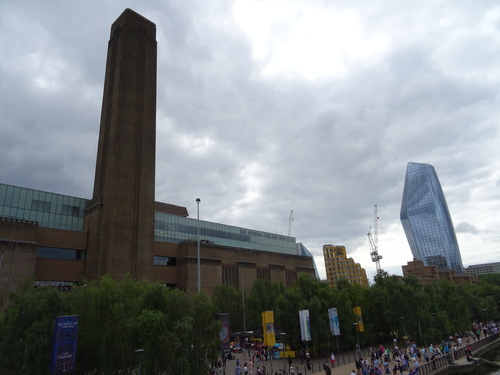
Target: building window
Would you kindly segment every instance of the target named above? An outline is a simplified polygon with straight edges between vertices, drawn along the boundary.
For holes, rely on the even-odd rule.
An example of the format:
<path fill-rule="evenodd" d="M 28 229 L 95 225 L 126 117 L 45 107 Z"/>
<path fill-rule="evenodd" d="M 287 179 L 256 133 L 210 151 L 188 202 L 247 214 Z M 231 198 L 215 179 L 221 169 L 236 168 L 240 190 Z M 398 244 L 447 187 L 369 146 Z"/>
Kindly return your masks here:
<path fill-rule="evenodd" d="M 31 210 L 46 212 L 50 212 L 51 203 L 47 201 L 45 201 L 33 199 L 31 205 Z"/>
<path fill-rule="evenodd" d="M 80 208 L 77 206 L 75 206 L 63 204 L 62 207 L 62 214 L 72 216 L 76 216 L 77 218 L 80 214 Z"/>
<path fill-rule="evenodd" d="M 37 280 L 35 283 L 35 288 L 42 287 L 52 287 L 56 288 L 60 291 L 65 292 L 70 292 L 73 285 L 73 282 L 56 281 L 47 281 Z"/>
<path fill-rule="evenodd" d="M 154 256 L 154 265 L 157 266 L 176 266 L 176 259 L 175 257 L 159 256 Z"/>
<path fill-rule="evenodd" d="M 66 260 L 85 260 L 85 251 L 81 250 L 69 249 L 62 248 L 44 247 L 38 247 L 37 258 L 55 259 Z"/>

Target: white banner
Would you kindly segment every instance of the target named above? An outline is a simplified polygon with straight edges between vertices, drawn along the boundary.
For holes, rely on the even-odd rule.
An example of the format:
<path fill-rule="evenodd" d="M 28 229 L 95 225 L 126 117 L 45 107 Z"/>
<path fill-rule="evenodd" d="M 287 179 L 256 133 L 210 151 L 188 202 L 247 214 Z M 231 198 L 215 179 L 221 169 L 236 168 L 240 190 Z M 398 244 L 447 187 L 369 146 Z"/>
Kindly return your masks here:
<path fill-rule="evenodd" d="M 338 316 L 336 308 L 329 308 L 328 311 L 331 333 L 334 336 L 340 336 L 340 329 Z"/>
<path fill-rule="evenodd" d="M 311 341 L 311 334 L 310 325 L 309 310 L 303 310 L 299 311 L 300 326 L 301 332 L 301 340 L 304 341 Z"/>

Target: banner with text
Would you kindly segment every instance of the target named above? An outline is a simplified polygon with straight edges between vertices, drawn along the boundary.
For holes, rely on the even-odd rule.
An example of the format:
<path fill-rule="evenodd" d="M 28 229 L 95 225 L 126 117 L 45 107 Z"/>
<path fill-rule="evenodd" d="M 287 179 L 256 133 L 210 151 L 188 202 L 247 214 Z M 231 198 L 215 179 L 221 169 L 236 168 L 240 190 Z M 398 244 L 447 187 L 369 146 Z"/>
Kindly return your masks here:
<path fill-rule="evenodd" d="M 337 308 L 329 308 L 328 311 L 330 325 L 331 333 L 334 336 L 340 336 L 340 331 L 339 320 L 337 312 Z"/>
<path fill-rule="evenodd" d="M 262 318 L 264 345 L 269 346 L 273 346 L 276 344 L 276 340 L 274 322 L 274 316 L 273 311 L 266 311 L 262 313 Z"/>
<path fill-rule="evenodd" d="M 356 328 L 358 332 L 364 332 L 364 327 L 362 318 L 362 314 L 361 307 L 359 306 L 353 308 L 354 315 L 355 315 L 357 319 Z"/>
<path fill-rule="evenodd" d="M 301 336 L 301 340 L 304 341 L 311 341 L 311 334 L 310 323 L 309 310 L 300 310 L 299 313 L 300 324 Z"/>
<path fill-rule="evenodd" d="M 52 348 L 52 354 L 50 366 L 50 375 L 67 374 L 75 371 L 76 363 L 77 336 L 78 328 L 78 316 L 60 316 L 56 317 L 54 324 Z"/>
<path fill-rule="evenodd" d="M 221 352 L 229 352 L 230 350 L 230 335 L 231 337 L 230 325 L 229 314 L 227 313 L 219 313 L 218 315 L 218 319 L 221 323 L 221 329 L 219 334 L 220 336 L 220 348 Z"/>

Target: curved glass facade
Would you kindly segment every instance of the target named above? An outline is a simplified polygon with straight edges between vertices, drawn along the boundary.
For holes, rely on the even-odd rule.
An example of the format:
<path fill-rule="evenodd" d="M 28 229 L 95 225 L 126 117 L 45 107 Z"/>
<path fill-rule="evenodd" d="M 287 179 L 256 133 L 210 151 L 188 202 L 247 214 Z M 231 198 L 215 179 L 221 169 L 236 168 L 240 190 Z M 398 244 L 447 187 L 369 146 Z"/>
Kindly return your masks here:
<path fill-rule="evenodd" d="M 400 214 L 400 218 L 414 258 L 423 262 L 428 266 L 437 266 L 439 271 L 453 270 L 456 275 L 463 275 L 463 266 L 455 232 L 444 195 L 438 178 L 433 166 L 428 164 L 408 163 L 407 167 Z"/>

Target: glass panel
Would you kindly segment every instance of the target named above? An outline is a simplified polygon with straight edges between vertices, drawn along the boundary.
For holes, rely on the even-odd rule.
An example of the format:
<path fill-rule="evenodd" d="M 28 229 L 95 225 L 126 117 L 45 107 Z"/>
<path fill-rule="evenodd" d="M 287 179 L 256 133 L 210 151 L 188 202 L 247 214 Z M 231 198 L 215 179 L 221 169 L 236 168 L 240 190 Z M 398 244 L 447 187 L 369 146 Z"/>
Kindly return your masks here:
<path fill-rule="evenodd" d="M 230 226 L 217 223 L 212 223 L 200 220 L 176 216 L 157 212 L 155 215 L 155 240 L 168 242 L 197 241 L 198 223 L 200 231 L 200 240 L 205 244 L 221 245 L 225 246 L 275 252 L 289 254 L 297 254 L 295 238 L 266 232 Z"/>
<path fill-rule="evenodd" d="M 54 259 L 67 260 L 84 260 L 85 256 L 85 251 L 79 250 L 62 248 L 46 247 L 39 247 L 37 251 L 37 257 L 40 258 Z"/>
<path fill-rule="evenodd" d="M 39 226 L 60 229 L 64 229 L 83 230 L 84 207 L 85 207 L 87 200 L 79 198 L 29 189 L 0 184 L 0 203 L 1 215 L 21 219 L 35 221 L 39 222 Z M 66 206 L 63 213 L 63 201 L 68 202 Z M 76 219 L 68 222 L 68 217 L 72 217 Z M 15 198 L 16 204 L 13 204 Z M 9 202 L 7 205 L 7 198 Z"/>

